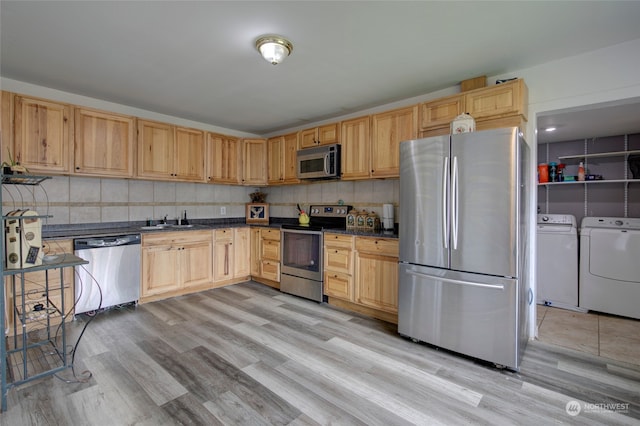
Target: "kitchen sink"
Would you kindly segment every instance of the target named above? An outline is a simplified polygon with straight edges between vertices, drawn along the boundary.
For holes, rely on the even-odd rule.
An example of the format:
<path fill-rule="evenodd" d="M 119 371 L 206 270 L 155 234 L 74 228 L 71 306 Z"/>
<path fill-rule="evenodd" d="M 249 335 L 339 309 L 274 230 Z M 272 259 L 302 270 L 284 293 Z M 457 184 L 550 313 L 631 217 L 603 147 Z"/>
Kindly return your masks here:
<path fill-rule="evenodd" d="M 140 229 L 145 230 L 156 230 L 169 228 L 173 229 L 192 228 L 195 226 L 192 224 L 183 225 L 171 224 L 156 224 L 158 225 L 145 226 L 141 226 Z"/>

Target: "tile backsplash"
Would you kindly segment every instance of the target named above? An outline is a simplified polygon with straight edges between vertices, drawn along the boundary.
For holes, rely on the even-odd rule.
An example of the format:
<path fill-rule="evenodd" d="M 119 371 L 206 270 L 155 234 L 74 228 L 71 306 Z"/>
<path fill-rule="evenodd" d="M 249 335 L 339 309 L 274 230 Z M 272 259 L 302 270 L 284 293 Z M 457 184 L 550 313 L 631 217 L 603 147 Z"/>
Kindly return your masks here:
<path fill-rule="evenodd" d="M 195 219 L 245 217 L 245 203 L 250 201 L 249 194 L 257 187 L 242 186 L 115 179 L 56 176 L 36 187 L 3 185 L 3 213 L 19 208 L 35 209 L 39 214 L 52 216 L 44 221 L 45 225 L 129 221 L 143 221 L 149 218 L 157 220 L 167 215 L 168 219 L 175 219 L 183 210 L 187 210 L 188 217 Z M 373 211 L 380 214 L 384 203 L 393 203 L 396 207 L 396 218 L 398 217 L 399 179 L 351 181 L 327 181 L 296 185 L 261 187 L 262 191 L 268 194 L 266 201 L 270 204 L 270 217 L 297 218 L 297 202 L 305 209 L 312 204 L 337 204 L 340 200 L 361 210 Z M 221 215 L 221 207 L 226 207 L 226 215 Z"/>

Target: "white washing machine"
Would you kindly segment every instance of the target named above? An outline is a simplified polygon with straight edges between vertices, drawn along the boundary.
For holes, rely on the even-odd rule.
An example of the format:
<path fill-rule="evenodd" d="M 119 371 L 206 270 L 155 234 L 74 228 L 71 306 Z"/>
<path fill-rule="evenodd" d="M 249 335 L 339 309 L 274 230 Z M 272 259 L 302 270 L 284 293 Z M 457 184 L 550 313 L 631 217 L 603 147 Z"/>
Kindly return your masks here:
<path fill-rule="evenodd" d="M 562 214 L 537 214 L 537 271 L 536 302 L 539 304 L 574 310 L 581 310 L 578 306 L 578 239 L 577 224 L 575 216 Z"/>
<path fill-rule="evenodd" d="M 582 221 L 580 235 L 580 307 L 596 311 L 640 319 L 640 218 L 585 217 Z"/>

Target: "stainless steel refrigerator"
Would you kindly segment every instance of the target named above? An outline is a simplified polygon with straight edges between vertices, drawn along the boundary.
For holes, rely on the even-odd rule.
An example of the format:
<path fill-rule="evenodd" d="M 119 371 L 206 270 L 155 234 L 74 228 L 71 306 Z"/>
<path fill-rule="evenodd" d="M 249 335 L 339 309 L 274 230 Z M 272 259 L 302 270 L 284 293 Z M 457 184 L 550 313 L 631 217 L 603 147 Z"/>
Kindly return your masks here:
<path fill-rule="evenodd" d="M 398 331 L 405 336 L 512 369 L 518 370 L 526 341 L 527 305 L 531 302 L 523 274 L 527 231 L 527 199 L 528 148 L 517 128 L 504 128 L 408 141 L 400 143 L 400 178 L 399 235 L 400 241 Z"/>

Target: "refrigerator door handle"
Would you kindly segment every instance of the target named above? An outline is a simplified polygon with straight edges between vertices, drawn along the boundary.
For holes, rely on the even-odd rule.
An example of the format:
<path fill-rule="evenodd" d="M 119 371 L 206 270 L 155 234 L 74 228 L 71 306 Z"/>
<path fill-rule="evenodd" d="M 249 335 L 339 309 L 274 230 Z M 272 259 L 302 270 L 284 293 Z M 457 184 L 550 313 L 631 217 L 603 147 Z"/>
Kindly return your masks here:
<path fill-rule="evenodd" d="M 444 157 L 443 172 L 442 187 L 443 191 L 442 198 L 443 196 L 442 207 L 442 220 L 443 226 L 442 230 L 443 242 L 444 248 L 448 248 L 449 236 L 449 215 L 448 208 L 449 204 L 448 200 L 449 194 L 449 157 Z"/>
<path fill-rule="evenodd" d="M 453 250 L 457 250 L 458 236 L 458 170 L 458 165 L 457 156 L 454 156 L 452 166 L 453 166 L 452 177 L 451 194 L 452 226 L 452 246 Z"/>
<path fill-rule="evenodd" d="M 423 278 L 428 278 L 453 284 L 457 284 L 467 286 L 486 288 L 498 290 L 504 290 L 504 285 L 498 284 L 487 284 L 469 281 L 459 280 L 441 277 L 438 277 L 433 275 L 425 274 L 409 270 L 406 274 L 412 275 Z"/>

